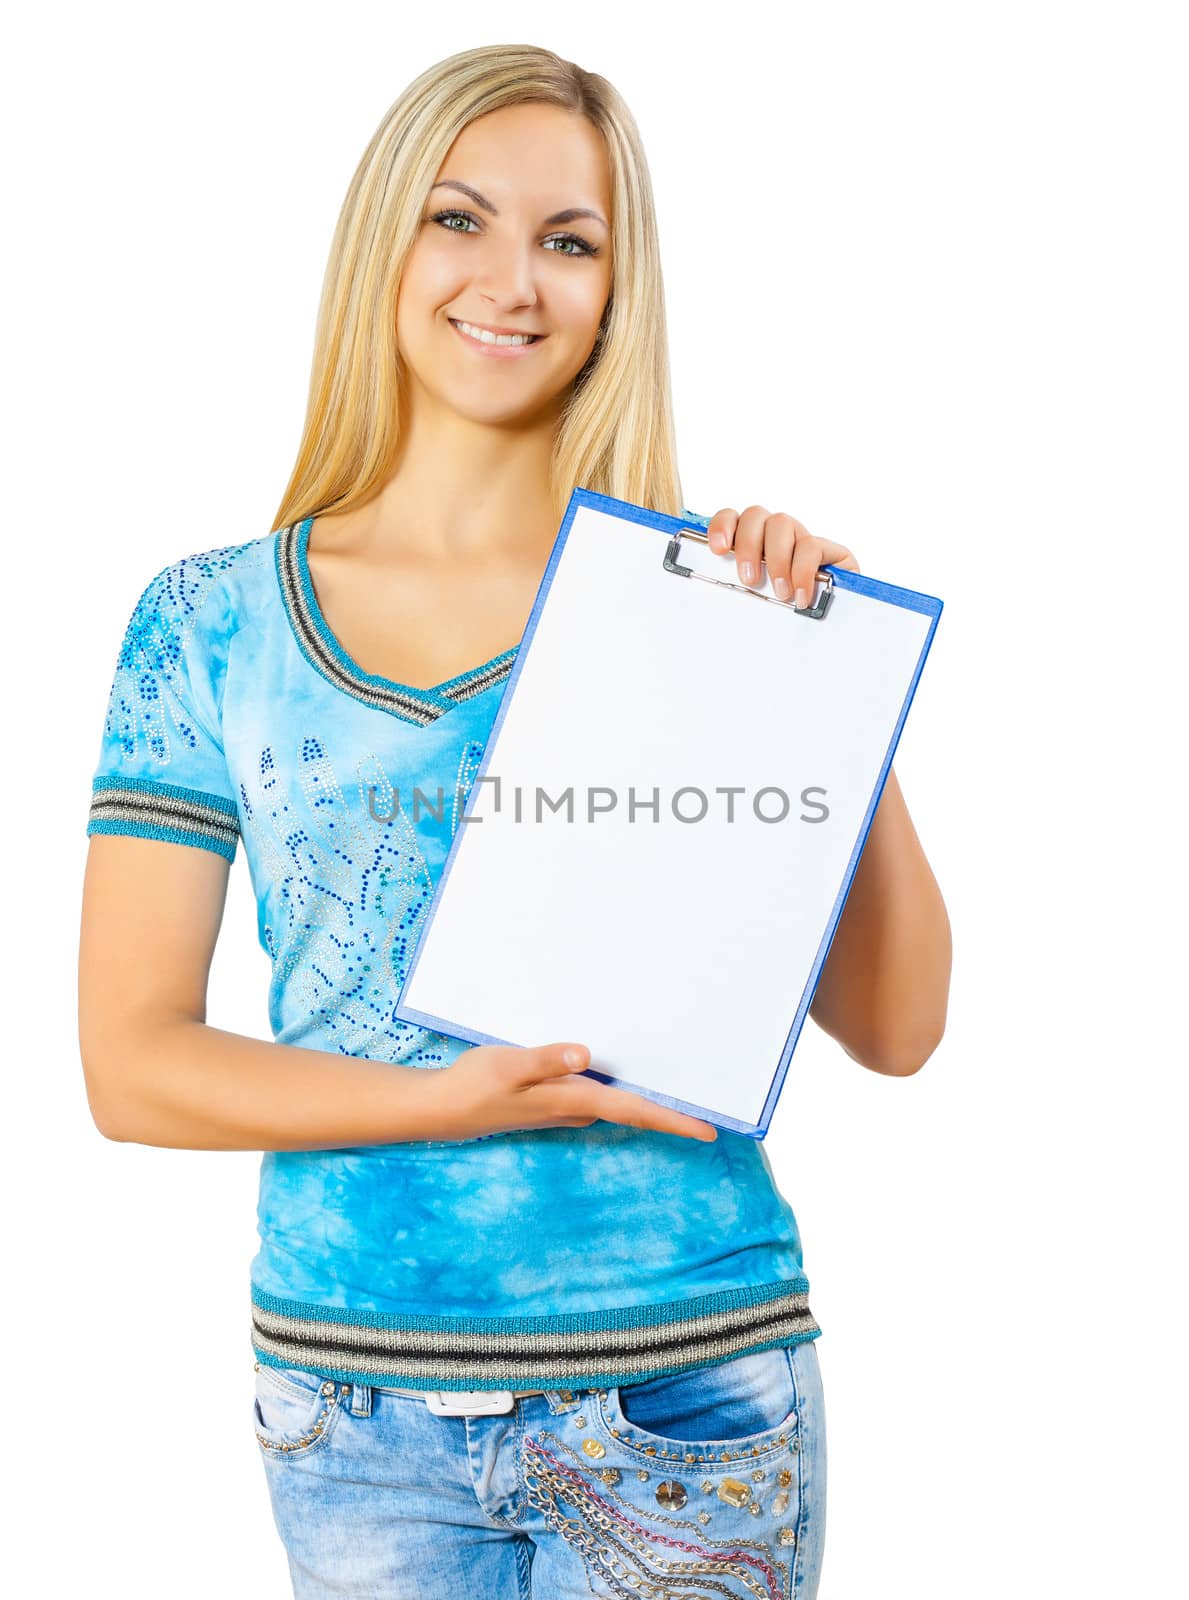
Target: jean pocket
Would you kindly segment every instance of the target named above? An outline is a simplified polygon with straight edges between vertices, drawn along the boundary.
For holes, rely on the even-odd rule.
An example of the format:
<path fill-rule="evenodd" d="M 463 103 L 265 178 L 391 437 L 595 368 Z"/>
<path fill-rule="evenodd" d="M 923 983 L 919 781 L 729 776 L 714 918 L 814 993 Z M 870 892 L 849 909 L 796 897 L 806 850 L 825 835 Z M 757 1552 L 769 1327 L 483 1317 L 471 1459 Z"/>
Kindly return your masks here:
<path fill-rule="evenodd" d="M 605 1592 L 592 1581 L 596 1577 L 616 1593 L 751 1595 L 777 1600 L 815 1593 L 799 1575 L 799 1543 L 805 1527 L 799 1366 L 790 1350 L 778 1347 L 679 1374 L 587 1393 L 577 1414 L 564 1413 L 538 1435 L 526 1438 L 525 1484 L 530 1504 L 583 1560 L 592 1592 Z"/>
<path fill-rule="evenodd" d="M 600 1391 L 597 1415 L 606 1431 L 627 1453 L 659 1462 L 670 1460 L 688 1465 L 718 1465 L 800 1450 L 796 1384 L 788 1351 L 778 1347 L 726 1360 L 711 1366 Z"/>
<path fill-rule="evenodd" d="M 318 1373 L 295 1367 L 273 1367 L 261 1361 L 256 1363 L 253 1408 L 254 1431 L 261 1446 L 267 1453 L 279 1455 L 307 1454 L 325 1447 L 333 1433 L 343 1407 L 339 1383 Z"/>

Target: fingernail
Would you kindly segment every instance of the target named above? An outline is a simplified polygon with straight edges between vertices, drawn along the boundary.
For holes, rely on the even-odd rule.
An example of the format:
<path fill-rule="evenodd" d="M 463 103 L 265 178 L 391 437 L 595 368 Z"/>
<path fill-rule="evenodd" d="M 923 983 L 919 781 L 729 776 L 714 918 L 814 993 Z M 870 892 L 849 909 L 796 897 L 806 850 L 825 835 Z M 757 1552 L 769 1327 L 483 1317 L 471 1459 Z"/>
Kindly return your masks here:
<path fill-rule="evenodd" d="M 790 586 L 789 582 L 781 577 L 779 577 L 773 580 L 773 587 L 778 598 L 782 599 L 787 599 L 790 591 Z"/>
<path fill-rule="evenodd" d="M 726 537 L 724 533 L 720 532 L 716 532 L 710 536 L 710 542 L 712 550 L 717 553 L 722 553 L 726 546 Z"/>
<path fill-rule="evenodd" d="M 808 591 L 802 587 L 798 587 L 795 593 L 794 602 L 798 609 L 802 609 L 808 606 L 810 597 Z"/>
<path fill-rule="evenodd" d="M 749 562 L 741 562 L 739 568 L 739 573 L 741 580 L 745 583 L 749 583 L 753 580 L 754 572 L 754 566 Z"/>
<path fill-rule="evenodd" d="M 572 1067 L 576 1067 L 582 1064 L 582 1055 L 580 1051 L 576 1049 L 569 1049 L 564 1052 L 564 1059 L 566 1064 Z"/>

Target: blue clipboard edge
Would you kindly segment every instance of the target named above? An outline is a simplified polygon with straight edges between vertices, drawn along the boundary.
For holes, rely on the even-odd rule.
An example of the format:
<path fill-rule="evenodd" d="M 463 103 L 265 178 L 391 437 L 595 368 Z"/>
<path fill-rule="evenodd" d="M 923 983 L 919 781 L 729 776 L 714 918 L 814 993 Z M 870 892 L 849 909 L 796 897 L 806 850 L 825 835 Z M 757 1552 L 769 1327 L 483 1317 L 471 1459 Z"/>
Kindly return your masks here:
<path fill-rule="evenodd" d="M 908 590 L 841 569 L 830 567 L 838 586 L 929 615 L 931 621 L 871 798 L 792 1026 L 777 1066 L 755 1135 L 762 1139 L 768 1129 L 798 1038 L 812 1001 L 890 771 L 898 743 L 935 635 L 944 603 L 939 598 Z"/>
<path fill-rule="evenodd" d="M 836 586 L 931 616 L 932 620 L 883 763 L 881 771 L 795 1017 L 778 1062 L 759 1122 L 751 1124 L 590 1068 L 585 1075 L 640 1094 L 653 1101 L 728 1130 L 760 1140 L 767 1133 L 799 1035 L 807 1015 L 878 805 L 943 607 L 941 599 L 829 565 Z M 708 519 L 695 515 L 676 516 L 644 508 L 582 487 L 574 487 L 540 585 L 471 788 L 475 788 L 486 773 L 497 744 L 500 731 L 578 508 L 588 506 L 672 534 L 691 524 L 704 528 Z M 411 983 L 464 833 L 460 824 L 449 850 L 420 936 L 392 1013 L 395 1017 L 477 1045 L 521 1045 L 513 1041 L 473 1031 L 446 1019 L 405 1006 L 401 999 Z"/>

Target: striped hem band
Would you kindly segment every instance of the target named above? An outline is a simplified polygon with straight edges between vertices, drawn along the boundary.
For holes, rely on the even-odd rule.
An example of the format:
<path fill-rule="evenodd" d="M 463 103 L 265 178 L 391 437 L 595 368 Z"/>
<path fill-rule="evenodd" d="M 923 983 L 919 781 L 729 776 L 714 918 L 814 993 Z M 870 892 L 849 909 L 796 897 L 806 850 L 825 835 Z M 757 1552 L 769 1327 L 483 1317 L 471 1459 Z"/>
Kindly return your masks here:
<path fill-rule="evenodd" d="M 524 1318 L 439 1318 L 320 1307 L 277 1297 L 252 1287 L 252 1345 L 271 1364 L 316 1368 L 344 1381 L 398 1384 L 416 1388 L 456 1389 L 608 1386 L 635 1382 L 767 1348 L 810 1340 L 822 1332 L 808 1308 L 808 1280 L 797 1280 L 625 1311 Z"/>
<path fill-rule="evenodd" d="M 96 777 L 94 781 L 86 834 L 115 834 L 150 838 L 208 848 L 233 862 L 240 831 L 236 806 L 231 800 L 192 789 L 139 778 Z"/>

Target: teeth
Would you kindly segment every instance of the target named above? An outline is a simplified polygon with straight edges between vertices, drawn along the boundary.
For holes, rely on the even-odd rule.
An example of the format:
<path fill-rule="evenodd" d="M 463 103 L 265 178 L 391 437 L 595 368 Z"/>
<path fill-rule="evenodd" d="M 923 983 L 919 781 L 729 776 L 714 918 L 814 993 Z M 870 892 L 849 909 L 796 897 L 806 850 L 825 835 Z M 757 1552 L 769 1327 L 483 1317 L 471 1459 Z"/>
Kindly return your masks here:
<path fill-rule="evenodd" d="M 463 321 L 459 320 L 456 325 L 473 338 L 485 343 L 503 345 L 521 345 L 533 342 L 533 336 L 523 335 L 496 335 Z"/>

